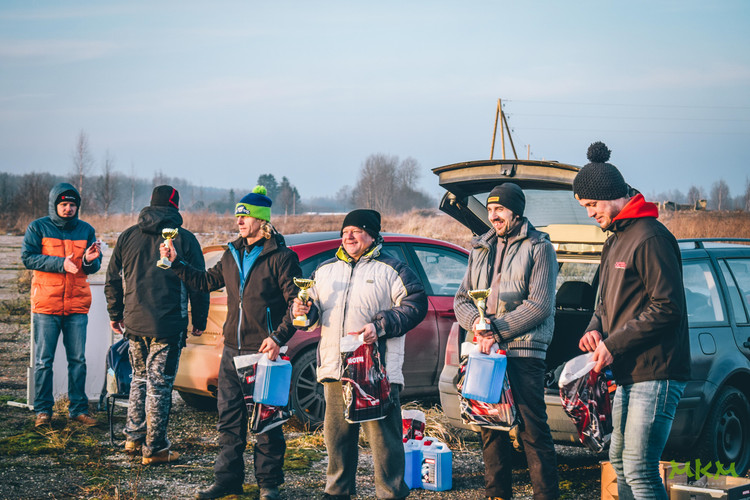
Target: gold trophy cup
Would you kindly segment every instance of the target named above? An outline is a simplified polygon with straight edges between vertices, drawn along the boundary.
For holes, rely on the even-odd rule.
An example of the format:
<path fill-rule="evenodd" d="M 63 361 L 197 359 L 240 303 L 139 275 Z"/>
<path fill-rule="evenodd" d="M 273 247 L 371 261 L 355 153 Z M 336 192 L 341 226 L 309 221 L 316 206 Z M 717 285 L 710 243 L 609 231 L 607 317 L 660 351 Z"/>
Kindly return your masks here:
<path fill-rule="evenodd" d="M 293 278 L 294 284 L 300 288 L 300 290 L 297 296 L 305 305 L 309 299 L 309 294 L 307 290 L 315 284 L 314 280 L 310 279 L 296 278 Z M 305 314 L 294 317 L 293 326 L 306 327 L 310 325 L 310 321 L 306 314 Z"/>
<path fill-rule="evenodd" d="M 178 228 L 163 228 L 161 232 L 163 238 L 166 240 L 174 239 L 178 233 Z M 156 265 L 163 269 L 169 269 L 172 263 L 170 261 L 167 257 L 162 257 L 157 261 Z"/>
<path fill-rule="evenodd" d="M 484 314 L 486 306 L 486 300 L 491 292 L 491 287 L 486 289 L 469 290 L 468 294 L 475 303 L 479 312 L 479 322 L 477 323 L 476 330 L 481 331 L 486 331 L 490 329 L 489 325 L 486 323 Z"/>

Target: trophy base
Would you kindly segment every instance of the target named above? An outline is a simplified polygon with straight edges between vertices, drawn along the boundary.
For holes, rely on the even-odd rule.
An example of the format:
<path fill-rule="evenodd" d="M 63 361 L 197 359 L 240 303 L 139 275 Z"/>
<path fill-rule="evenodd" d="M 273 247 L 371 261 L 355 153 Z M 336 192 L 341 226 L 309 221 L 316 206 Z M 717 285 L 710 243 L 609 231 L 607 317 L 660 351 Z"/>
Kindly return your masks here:
<path fill-rule="evenodd" d="M 491 330 L 490 325 L 484 322 L 480 322 L 473 328 L 477 331 L 481 331 L 482 332 Z"/>
<path fill-rule="evenodd" d="M 165 257 L 163 257 L 157 261 L 156 266 L 163 269 L 167 269 L 171 268 L 172 263 Z"/>
<path fill-rule="evenodd" d="M 310 323 L 309 318 L 305 317 L 307 316 L 299 317 L 300 316 L 293 318 L 293 326 L 300 327 L 306 327 L 310 326 Z"/>

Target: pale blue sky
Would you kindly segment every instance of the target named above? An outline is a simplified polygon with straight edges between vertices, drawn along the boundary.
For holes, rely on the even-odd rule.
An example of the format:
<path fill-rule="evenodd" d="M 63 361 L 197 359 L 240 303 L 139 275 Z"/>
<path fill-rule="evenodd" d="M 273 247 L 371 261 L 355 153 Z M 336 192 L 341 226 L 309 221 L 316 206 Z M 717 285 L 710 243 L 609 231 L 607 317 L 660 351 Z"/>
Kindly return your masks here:
<path fill-rule="evenodd" d="M 633 186 L 647 193 L 700 186 L 707 189 L 721 177 L 729 183 L 733 197 L 745 191 L 750 152 L 750 4 L 747 0 L 648 2 L 355 1 L 63 2 L 25 0 L 0 3 L 0 172 L 71 172 L 71 155 L 79 130 L 87 132 L 98 172 L 107 149 L 115 159 L 115 169 L 149 179 L 157 171 L 208 186 L 249 189 L 263 172 L 291 178 L 303 197 L 334 194 L 343 184 L 354 185 L 362 162 L 373 152 L 416 158 L 423 170 L 421 186 L 435 196 L 440 193 L 430 168 L 455 162 L 488 158 L 497 98 L 504 99 L 519 156 L 531 145 L 531 156 L 583 165 L 588 144 L 601 138 L 613 151 L 611 160 Z"/>

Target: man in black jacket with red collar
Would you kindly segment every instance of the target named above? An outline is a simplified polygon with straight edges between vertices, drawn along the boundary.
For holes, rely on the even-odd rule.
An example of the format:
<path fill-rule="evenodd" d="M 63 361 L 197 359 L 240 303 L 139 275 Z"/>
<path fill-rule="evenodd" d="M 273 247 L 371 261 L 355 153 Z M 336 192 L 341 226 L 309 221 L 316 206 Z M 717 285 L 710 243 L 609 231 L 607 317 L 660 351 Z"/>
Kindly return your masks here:
<path fill-rule="evenodd" d="M 658 464 L 672 425 L 677 405 L 689 376 L 690 365 L 687 320 L 680 251 L 675 238 L 664 225 L 657 221 L 658 211 L 656 205 L 646 202 L 640 193 L 630 196 L 631 190 L 616 167 L 608 163 L 610 151 L 602 142 L 590 145 L 588 153 L 589 163 L 578 172 L 573 184 L 575 197 L 602 229 L 613 233 L 604 244 L 600 268 L 600 298 L 593 316 L 578 346 L 585 351 L 593 351 L 596 372 L 610 364 L 618 387 L 613 408 L 613 429 L 609 454 L 617 478 L 619 499 L 667 498 L 658 470 Z"/>

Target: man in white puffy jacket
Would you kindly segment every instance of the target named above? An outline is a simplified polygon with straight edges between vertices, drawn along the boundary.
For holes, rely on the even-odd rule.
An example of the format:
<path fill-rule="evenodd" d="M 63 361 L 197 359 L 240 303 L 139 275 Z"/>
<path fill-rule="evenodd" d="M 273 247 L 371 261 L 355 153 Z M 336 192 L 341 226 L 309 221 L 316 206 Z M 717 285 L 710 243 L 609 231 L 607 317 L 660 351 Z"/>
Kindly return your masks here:
<path fill-rule="evenodd" d="M 310 290 L 310 301 L 306 304 L 296 298 L 292 308 L 292 315 L 308 314 L 310 321 L 309 331 L 321 326 L 321 338 L 318 348 L 317 380 L 324 384 L 326 406 L 324 433 L 329 460 L 324 498 L 347 499 L 356 493 L 355 479 L 358 459 L 359 427 L 363 428 L 373 453 L 376 494 L 378 498 L 405 498 L 410 492 L 404 481 L 404 456 L 399 392 L 403 386 L 404 335 L 425 317 L 427 310 L 427 297 L 420 281 L 404 262 L 381 255 L 380 214 L 374 210 L 357 209 L 347 214 L 341 227 L 342 243 L 334 258 L 322 263 L 313 274 L 315 284 Z M 354 424 L 344 419 L 341 377 L 343 369 L 340 352 L 340 340 L 346 335 L 361 335 L 366 344 L 376 343 L 387 370 L 394 404 L 385 419 Z"/>

